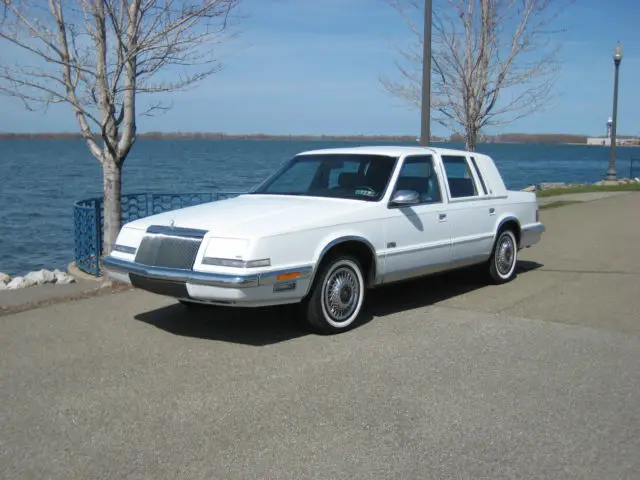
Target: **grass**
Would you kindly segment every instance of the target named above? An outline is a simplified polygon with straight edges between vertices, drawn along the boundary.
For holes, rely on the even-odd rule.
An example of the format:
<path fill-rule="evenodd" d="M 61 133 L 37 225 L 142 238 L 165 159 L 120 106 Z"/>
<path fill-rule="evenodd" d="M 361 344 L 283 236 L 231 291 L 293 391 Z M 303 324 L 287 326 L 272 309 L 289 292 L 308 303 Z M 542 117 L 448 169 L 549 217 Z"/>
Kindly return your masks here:
<path fill-rule="evenodd" d="M 538 206 L 540 210 L 542 210 L 556 208 L 568 205 L 580 203 L 584 203 L 583 202 L 577 201 L 568 201 L 561 200 L 557 201 L 551 202 L 550 203 Z"/>
<path fill-rule="evenodd" d="M 537 197 L 547 197 L 561 195 L 581 193 L 599 192 L 636 191 L 640 191 L 640 183 L 631 183 L 633 184 L 613 185 L 594 185 L 574 187 L 559 188 L 544 190 L 536 191 Z"/>

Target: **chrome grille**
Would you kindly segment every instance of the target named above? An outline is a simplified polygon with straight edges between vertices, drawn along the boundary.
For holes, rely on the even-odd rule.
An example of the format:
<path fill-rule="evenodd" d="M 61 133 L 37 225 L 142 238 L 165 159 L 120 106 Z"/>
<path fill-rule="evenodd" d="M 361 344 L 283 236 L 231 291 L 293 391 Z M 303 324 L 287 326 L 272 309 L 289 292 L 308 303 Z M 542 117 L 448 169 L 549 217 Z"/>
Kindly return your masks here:
<path fill-rule="evenodd" d="M 192 269 L 197 254 L 203 238 L 200 235 L 180 236 L 179 228 L 169 233 L 145 235 L 138 249 L 135 262 L 145 265 L 170 268 L 185 269 Z M 154 232 L 154 229 L 149 228 L 147 233 Z"/>

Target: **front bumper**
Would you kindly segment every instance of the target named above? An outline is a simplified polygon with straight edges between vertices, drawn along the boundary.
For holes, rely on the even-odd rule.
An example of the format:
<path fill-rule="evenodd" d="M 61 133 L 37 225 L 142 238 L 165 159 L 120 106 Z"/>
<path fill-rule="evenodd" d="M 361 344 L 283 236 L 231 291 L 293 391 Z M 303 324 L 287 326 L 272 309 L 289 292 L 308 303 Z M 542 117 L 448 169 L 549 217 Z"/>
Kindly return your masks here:
<path fill-rule="evenodd" d="M 167 281 L 174 281 L 198 285 L 213 286 L 227 288 L 244 288 L 257 287 L 260 283 L 260 275 L 225 275 L 179 269 L 151 266 L 107 256 L 103 260 L 103 265 L 107 271 L 120 274 L 134 274 L 142 277 Z"/>
<path fill-rule="evenodd" d="M 312 266 L 303 266 L 298 268 L 249 274 L 231 275 L 146 265 L 107 255 L 103 260 L 103 265 L 108 275 L 121 282 L 130 284 L 147 291 L 176 298 L 193 299 L 213 303 L 229 304 L 242 303 L 261 305 L 271 305 L 302 298 L 307 293 L 313 270 Z M 280 288 L 286 284 L 292 285 L 292 288 Z"/>

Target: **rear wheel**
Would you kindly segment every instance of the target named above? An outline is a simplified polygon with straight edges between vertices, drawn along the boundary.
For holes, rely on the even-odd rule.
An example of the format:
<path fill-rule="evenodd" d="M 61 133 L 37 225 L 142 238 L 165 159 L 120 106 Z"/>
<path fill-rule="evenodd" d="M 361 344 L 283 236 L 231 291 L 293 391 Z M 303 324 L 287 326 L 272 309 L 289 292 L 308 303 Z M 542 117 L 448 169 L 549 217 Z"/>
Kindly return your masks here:
<path fill-rule="evenodd" d="M 499 232 L 489 263 L 489 276 L 494 283 L 501 284 L 511 281 L 515 276 L 515 272 L 518 252 L 516 236 L 511 229 L 506 229 Z"/>
<path fill-rule="evenodd" d="M 303 304 L 303 314 L 307 324 L 315 333 L 330 334 L 343 332 L 353 327 L 361 311 L 364 302 L 366 287 L 361 265 L 355 257 L 348 255 L 336 255 L 324 262 L 313 285 L 311 294 Z"/>

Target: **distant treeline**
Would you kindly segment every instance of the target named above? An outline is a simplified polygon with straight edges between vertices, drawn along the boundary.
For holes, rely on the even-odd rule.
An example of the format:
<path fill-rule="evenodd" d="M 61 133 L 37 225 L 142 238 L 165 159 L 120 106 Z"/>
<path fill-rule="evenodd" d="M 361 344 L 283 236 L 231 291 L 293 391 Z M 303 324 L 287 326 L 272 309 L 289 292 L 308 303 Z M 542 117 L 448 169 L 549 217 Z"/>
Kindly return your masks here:
<path fill-rule="evenodd" d="M 288 135 L 256 134 L 230 134 L 215 132 L 147 132 L 138 134 L 138 139 L 171 140 L 293 140 L 324 141 L 396 142 L 418 143 L 418 137 L 411 135 Z M 530 143 L 553 144 L 587 144 L 587 135 L 561 134 L 540 134 L 508 133 L 490 136 L 486 134 L 480 138 L 478 143 Z M 83 139 L 79 133 L 6 133 L 0 132 L 0 139 L 31 139 L 78 140 Z M 464 143 L 464 137 L 455 134 L 448 137 L 431 137 L 431 142 L 441 142 Z M 618 135 L 619 139 L 630 139 L 635 137 Z"/>
<path fill-rule="evenodd" d="M 478 143 L 533 143 L 556 144 L 567 144 L 571 143 L 586 144 L 587 139 L 587 135 L 559 134 L 534 134 L 514 133 L 492 135 L 484 135 L 479 138 Z M 464 138 L 459 135 L 452 135 L 449 140 L 452 142 L 464 142 Z"/>
<path fill-rule="evenodd" d="M 137 135 L 138 139 L 173 140 L 298 140 L 357 141 L 384 141 L 417 142 L 416 136 L 404 135 L 376 135 L 372 136 L 364 135 L 348 135 L 344 136 L 336 135 L 283 135 L 261 134 L 230 134 L 214 132 L 145 132 Z M 0 132 L 0 139 L 59 139 L 63 140 L 76 139 L 81 140 L 82 136 L 78 133 L 6 133 Z"/>

